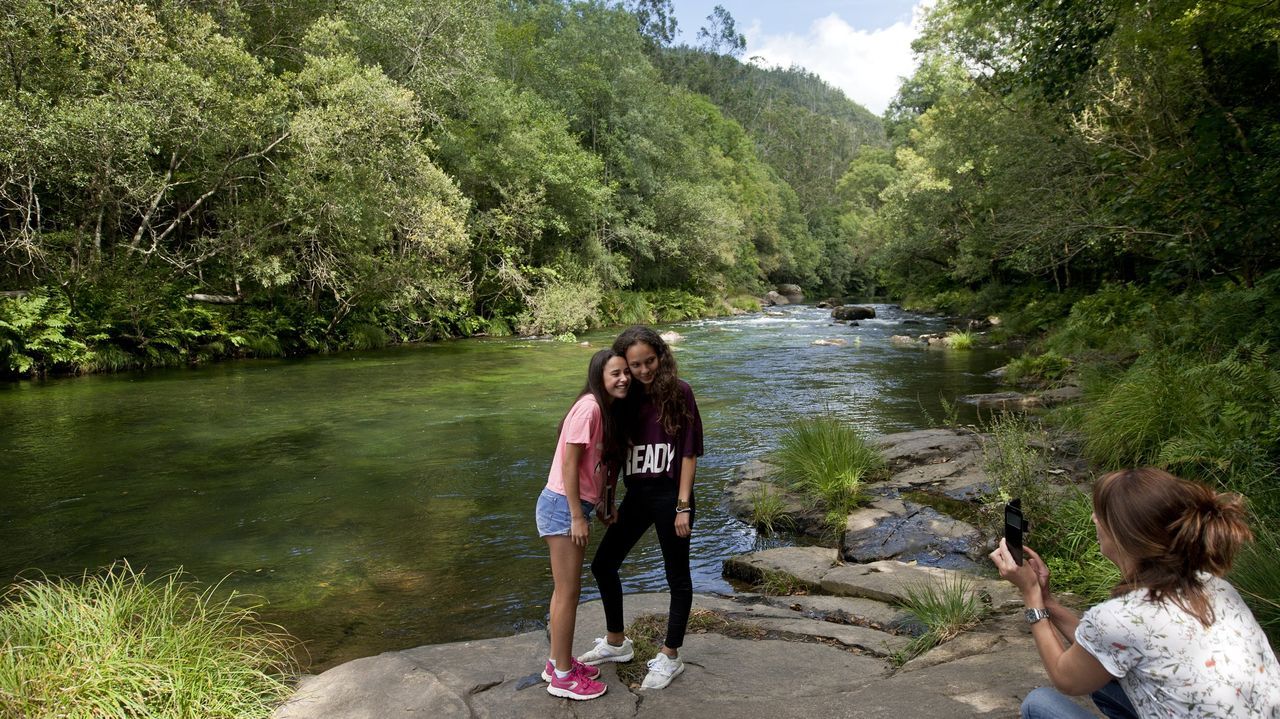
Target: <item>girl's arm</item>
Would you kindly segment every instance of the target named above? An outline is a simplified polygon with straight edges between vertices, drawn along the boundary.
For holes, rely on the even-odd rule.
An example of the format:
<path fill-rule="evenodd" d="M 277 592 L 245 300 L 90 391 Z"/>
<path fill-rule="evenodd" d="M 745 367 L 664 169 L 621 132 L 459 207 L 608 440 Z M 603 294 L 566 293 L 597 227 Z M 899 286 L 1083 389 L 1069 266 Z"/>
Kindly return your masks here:
<path fill-rule="evenodd" d="M 585 548 L 587 544 L 589 535 L 589 525 L 586 517 L 583 513 L 580 499 L 579 472 L 579 465 L 585 445 L 565 442 L 562 459 L 562 478 L 571 519 L 570 539 L 577 545 Z"/>
<path fill-rule="evenodd" d="M 679 486 L 677 499 L 681 502 L 689 504 L 692 500 L 697 457 L 682 457 Z M 691 532 L 691 512 L 677 512 L 675 518 L 675 533 L 682 538 L 690 537 Z"/>

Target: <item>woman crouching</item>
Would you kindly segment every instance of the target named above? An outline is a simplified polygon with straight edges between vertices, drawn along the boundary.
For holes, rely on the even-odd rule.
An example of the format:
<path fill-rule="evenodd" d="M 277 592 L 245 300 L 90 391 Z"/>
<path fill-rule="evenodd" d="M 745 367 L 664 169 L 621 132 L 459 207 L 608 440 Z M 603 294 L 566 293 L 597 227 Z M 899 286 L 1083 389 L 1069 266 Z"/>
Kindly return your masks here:
<path fill-rule="evenodd" d="M 1093 491 L 1093 516 L 1101 553 L 1120 569 L 1123 579 L 1112 591 L 1112 598 L 1093 607 L 1079 617 L 1056 601 L 1049 588 L 1049 571 L 1036 553 L 1025 546 L 1027 561 L 1016 565 L 1003 540 L 990 557 L 1002 576 L 1020 589 L 1034 640 L 1053 687 L 1034 690 L 1022 703 L 1022 716 L 1027 719 L 1094 717 L 1065 696 L 1089 694 L 1106 717 L 1250 717 L 1280 719 L 1280 667 L 1263 631 L 1235 589 L 1224 579 L 1236 554 L 1252 538 L 1239 495 L 1221 494 L 1153 467 L 1112 472 L 1096 482 Z"/>

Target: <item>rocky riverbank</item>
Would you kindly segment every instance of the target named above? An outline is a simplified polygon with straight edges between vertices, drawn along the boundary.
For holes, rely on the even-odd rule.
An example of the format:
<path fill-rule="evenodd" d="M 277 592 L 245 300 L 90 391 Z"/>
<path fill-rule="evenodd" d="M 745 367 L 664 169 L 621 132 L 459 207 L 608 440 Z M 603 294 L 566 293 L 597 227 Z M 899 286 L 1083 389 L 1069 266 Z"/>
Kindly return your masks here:
<path fill-rule="evenodd" d="M 390 716 L 492 718 L 759 716 L 764 717 L 1011 717 L 1025 694 L 1046 681 L 1011 586 L 991 578 L 983 560 L 990 541 L 975 524 L 948 513 L 944 498 L 963 508 L 989 487 L 982 460 L 983 436 L 967 430 L 936 429 L 893 435 L 876 440 L 893 474 L 870 489 L 874 500 L 849 516 L 839 549 L 820 546 L 780 547 L 725 560 L 725 575 L 748 583 L 778 579 L 803 592 L 779 597 L 747 592 L 695 597 L 695 617 L 682 652 L 688 670 L 667 689 L 648 692 L 624 685 L 612 664 L 603 668 L 610 691 L 601 699 L 580 703 L 549 697 L 536 673 L 549 648 L 545 632 L 411 649 L 349 662 L 302 682 L 295 696 L 275 714 L 275 719 L 358 719 Z M 906 662 L 905 649 L 919 629 L 899 606 L 910 588 L 956 580 L 967 580 L 990 611 L 981 626 Z M 767 481 L 767 467 L 757 462 L 741 469 L 726 498 L 731 511 L 743 512 L 753 492 L 786 491 Z M 580 607 L 574 650 L 582 653 L 604 632 L 602 608 L 592 601 Z M 666 595 L 650 594 L 627 597 L 627 620 L 666 613 Z M 1053 455 L 1053 476 L 1064 485 L 1083 478 L 1084 466 L 1065 455 Z M 788 506 L 803 533 L 811 510 L 789 495 Z"/>

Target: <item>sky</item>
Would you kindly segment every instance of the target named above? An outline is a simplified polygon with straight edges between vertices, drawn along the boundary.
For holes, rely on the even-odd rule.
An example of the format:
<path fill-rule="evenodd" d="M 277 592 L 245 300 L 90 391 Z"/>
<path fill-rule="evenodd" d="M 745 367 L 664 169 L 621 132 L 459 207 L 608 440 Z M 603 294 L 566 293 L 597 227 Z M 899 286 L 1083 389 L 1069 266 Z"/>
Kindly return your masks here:
<path fill-rule="evenodd" d="M 678 22 L 677 44 L 697 45 L 697 34 L 716 5 L 723 5 L 733 17 L 738 31 L 747 38 L 744 62 L 757 55 L 766 67 L 799 65 L 814 73 L 877 115 L 882 114 L 897 91 L 901 77 L 909 76 L 915 68 L 910 45 L 918 33 L 917 17 L 928 0 L 672 0 Z"/>

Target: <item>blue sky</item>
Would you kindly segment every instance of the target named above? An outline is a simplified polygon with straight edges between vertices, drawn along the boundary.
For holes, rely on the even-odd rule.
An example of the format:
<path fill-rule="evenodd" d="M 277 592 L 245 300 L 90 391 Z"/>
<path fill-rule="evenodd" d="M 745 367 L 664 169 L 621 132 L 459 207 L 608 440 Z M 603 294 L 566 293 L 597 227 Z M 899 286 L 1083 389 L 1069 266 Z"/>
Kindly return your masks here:
<path fill-rule="evenodd" d="M 899 78 L 911 74 L 914 64 L 909 45 L 919 32 L 914 20 L 927 0 L 716 0 L 672 0 L 679 26 L 678 43 L 697 45 L 696 33 L 717 4 L 724 6 L 734 18 L 737 28 L 747 37 L 747 49 L 742 58 L 759 57 L 766 66 L 799 64 L 840 89 L 852 99 L 877 114 L 882 114 L 900 84 Z"/>

